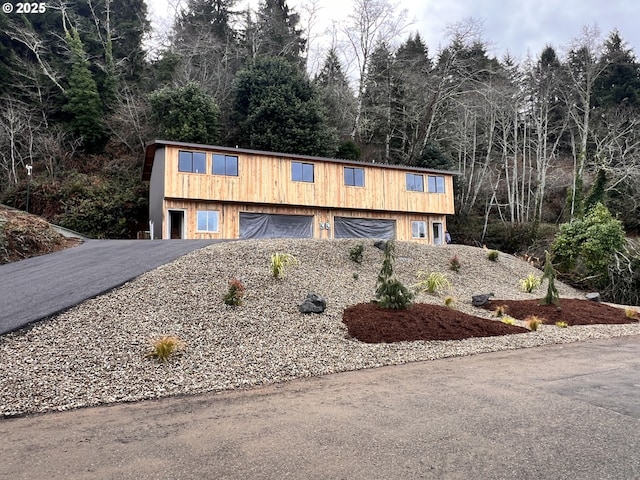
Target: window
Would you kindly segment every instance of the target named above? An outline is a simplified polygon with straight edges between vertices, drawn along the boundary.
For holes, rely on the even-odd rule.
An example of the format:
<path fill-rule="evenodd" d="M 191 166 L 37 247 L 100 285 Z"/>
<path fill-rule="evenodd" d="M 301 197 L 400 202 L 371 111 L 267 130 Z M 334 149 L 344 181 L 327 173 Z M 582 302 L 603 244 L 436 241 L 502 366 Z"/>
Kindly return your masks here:
<path fill-rule="evenodd" d="M 412 221 L 411 223 L 412 233 L 412 237 L 415 238 L 426 238 L 426 222 L 422 221 Z"/>
<path fill-rule="evenodd" d="M 213 154 L 213 162 L 212 173 L 218 175 L 234 176 L 238 176 L 238 156 L 219 154 Z"/>
<path fill-rule="evenodd" d="M 423 175 L 418 174 L 406 173 L 406 190 L 411 191 L 424 192 L 424 184 Z"/>
<path fill-rule="evenodd" d="M 445 180 L 443 176 L 428 176 L 428 192 L 433 193 L 445 193 Z"/>
<path fill-rule="evenodd" d="M 197 152 L 179 151 L 179 161 L 178 170 L 181 172 L 202 173 L 206 173 L 206 157 L 205 153 L 201 152 Z"/>
<path fill-rule="evenodd" d="M 355 186 L 364 187 L 364 168 L 360 168 L 344 167 L 344 184 L 348 186 Z"/>
<path fill-rule="evenodd" d="M 308 182 L 313 183 L 314 181 L 314 164 L 305 163 L 297 162 L 292 162 L 292 181 Z"/>
<path fill-rule="evenodd" d="M 204 232 L 218 232 L 218 211 L 201 211 L 197 211 L 197 231 Z"/>

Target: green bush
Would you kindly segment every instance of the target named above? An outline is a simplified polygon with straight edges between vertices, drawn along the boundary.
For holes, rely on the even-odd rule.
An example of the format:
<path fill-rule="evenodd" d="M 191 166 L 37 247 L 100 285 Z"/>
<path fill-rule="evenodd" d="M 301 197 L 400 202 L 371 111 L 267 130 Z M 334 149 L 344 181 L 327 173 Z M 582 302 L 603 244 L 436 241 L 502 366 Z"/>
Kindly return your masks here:
<path fill-rule="evenodd" d="M 378 276 L 377 283 L 376 297 L 380 306 L 384 308 L 399 309 L 405 309 L 412 303 L 413 295 L 399 280 L 393 277 L 393 262 L 395 258 L 395 244 L 391 241 L 387 241 L 385 245 L 382 268 Z"/>
<path fill-rule="evenodd" d="M 279 253 L 277 252 L 271 255 L 271 271 L 274 278 L 278 279 L 284 277 L 285 268 L 289 266 L 297 263 L 297 259 L 293 255 L 286 253 Z"/>
<path fill-rule="evenodd" d="M 497 261 L 499 257 L 499 252 L 496 250 L 488 250 L 486 255 L 487 259 L 493 262 L 497 262 Z"/>
<path fill-rule="evenodd" d="M 560 230 L 553 242 L 551 248 L 555 260 L 561 273 L 571 273 L 580 278 L 589 278 L 589 286 L 599 288 L 606 284 L 607 270 L 616 252 L 620 251 L 625 245 L 625 234 L 621 222 L 613 217 L 607 208 L 601 203 L 597 203 L 586 215 L 583 219 L 578 219 L 560 226 Z"/>
<path fill-rule="evenodd" d="M 224 295 L 223 300 L 226 305 L 234 306 L 238 306 L 242 304 L 242 300 L 245 292 L 245 287 L 243 283 L 239 280 L 235 278 L 229 281 L 229 287 L 227 293 Z"/>
<path fill-rule="evenodd" d="M 541 279 L 537 277 L 532 273 L 531 273 L 525 278 L 519 280 L 521 290 L 528 293 L 531 293 L 539 287 L 541 283 Z"/>
<path fill-rule="evenodd" d="M 360 264 L 363 260 L 364 245 L 363 243 L 359 243 L 355 245 L 349 250 L 349 258 L 356 263 Z"/>
<path fill-rule="evenodd" d="M 447 288 L 451 287 L 451 282 L 447 279 L 445 275 L 440 272 L 425 272 L 421 271 L 416 275 L 420 281 L 414 287 L 419 291 L 424 291 L 430 293 L 434 293 L 438 290 L 442 288 Z"/>

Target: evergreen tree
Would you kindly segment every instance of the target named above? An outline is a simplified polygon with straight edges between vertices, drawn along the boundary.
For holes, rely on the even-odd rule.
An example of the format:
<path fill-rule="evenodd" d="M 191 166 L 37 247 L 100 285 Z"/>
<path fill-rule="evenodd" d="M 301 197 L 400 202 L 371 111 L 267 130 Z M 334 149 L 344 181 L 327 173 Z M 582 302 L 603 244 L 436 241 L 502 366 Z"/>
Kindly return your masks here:
<path fill-rule="evenodd" d="M 218 122 L 219 110 L 213 98 L 204 92 L 195 84 L 191 83 L 183 87 L 174 89 L 170 88 L 165 88 L 155 92 L 150 97 L 152 120 L 160 137 L 167 140 L 208 144 L 215 144 L 218 140 Z"/>
<path fill-rule="evenodd" d="M 390 163 L 391 159 L 390 144 L 393 131 L 392 113 L 394 109 L 394 90 L 392 71 L 393 56 L 387 45 L 381 43 L 372 54 L 365 84 L 365 88 L 362 101 L 362 114 L 360 124 L 359 137 L 361 144 L 370 146 L 368 155 L 371 160 L 384 163 Z"/>
<path fill-rule="evenodd" d="M 322 104 L 326 107 L 327 113 L 328 123 L 336 128 L 338 134 L 341 139 L 347 140 L 350 135 L 356 108 L 356 99 L 340 62 L 335 48 L 331 48 L 328 53 L 322 68 L 313 81 L 319 90 Z"/>
<path fill-rule="evenodd" d="M 96 83 L 89 69 L 89 63 L 86 58 L 84 47 L 77 30 L 67 33 L 66 40 L 71 52 L 71 72 L 69 76 L 68 86 L 65 92 L 65 103 L 62 109 L 66 114 L 68 129 L 73 136 L 80 139 L 84 150 L 88 152 L 98 152 L 106 145 L 107 137 L 102 120 L 103 110 Z"/>
<path fill-rule="evenodd" d="M 306 47 L 306 41 L 302 36 L 302 31 L 297 27 L 300 20 L 299 14 L 291 12 L 285 0 L 261 0 L 257 15 L 254 52 L 258 55 L 283 57 L 295 65 L 304 67 L 304 59 L 303 55 Z"/>
<path fill-rule="evenodd" d="M 595 79 L 593 91 L 593 103 L 594 107 L 623 106 L 635 109 L 640 108 L 640 67 L 632 50 L 626 47 L 618 32 L 614 30 L 605 42 L 605 51 L 600 61 L 603 65 L 603 72 Z"/>
<path fill-rule="evenodd" d="M 235 84 L 233 110 L 237 128 L 236 143 L 245 147 L 263 150 L 323 156 L 332 155 L 335 151 L 335 131 L 328 126 L 325 111 L 319 99 L 319 95 L 311 83 L 301 71 L 286 60 L 278 57 L 258 57 L 248 68 L 238 73 Z"/>

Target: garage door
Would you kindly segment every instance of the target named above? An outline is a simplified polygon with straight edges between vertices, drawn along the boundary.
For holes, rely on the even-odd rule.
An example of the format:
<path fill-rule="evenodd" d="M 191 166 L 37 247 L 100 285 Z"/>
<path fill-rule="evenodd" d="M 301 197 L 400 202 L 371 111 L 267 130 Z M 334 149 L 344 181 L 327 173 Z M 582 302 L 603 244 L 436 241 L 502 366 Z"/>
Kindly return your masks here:
<path fill-rule="evenodd" d="M 395 220 L 389 220 L 362 218 L 341 217 L 334 217 L 334 238 L 364 238 L 387 239 L 395 239 L 396 224 Z"/>
<path fill-rule="evenodd" d="M 240 239 L 261 238 L 311 238 L 313 234 L 313 217 L 300 215 L 286 215 L 255 213 L 241 212 L 239 217 L 240 227 Z"/>

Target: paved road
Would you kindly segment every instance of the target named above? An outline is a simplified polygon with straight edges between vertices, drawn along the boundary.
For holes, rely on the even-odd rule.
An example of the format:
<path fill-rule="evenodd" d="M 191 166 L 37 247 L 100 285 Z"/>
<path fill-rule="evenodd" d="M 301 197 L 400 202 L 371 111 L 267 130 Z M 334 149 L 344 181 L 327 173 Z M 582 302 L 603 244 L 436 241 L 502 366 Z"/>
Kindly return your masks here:
<path fill-rule="evenodd" d="M 338 374 L 245 391 L 158 400 L 22 418 L 0 420 L 0 477 L 14 480 L 42 478 L 55 479 L 262 479 L 536 479 L 640 479 L 640 336 L 479 355 Z"/>
<path fill-rule="evenodd" d="M 54 253 L 0 266 L 0 335 L 14 330 L 64 310 L 85 300 L 121 285 L 145 272 L 171 261 L 187 253 L 215 242 L 202 240 L 156 240 L 152 241 L 130 240 L 87 240 L 82 245 Z"/>

